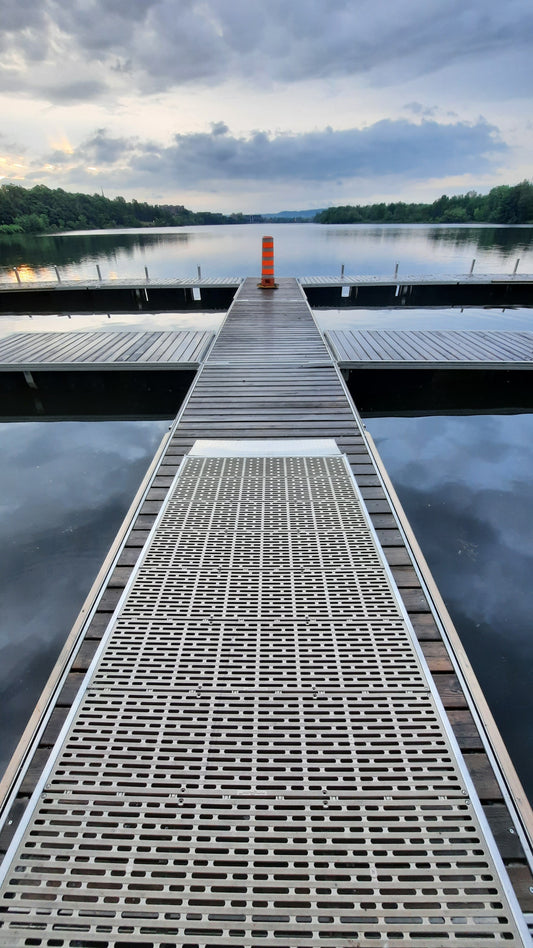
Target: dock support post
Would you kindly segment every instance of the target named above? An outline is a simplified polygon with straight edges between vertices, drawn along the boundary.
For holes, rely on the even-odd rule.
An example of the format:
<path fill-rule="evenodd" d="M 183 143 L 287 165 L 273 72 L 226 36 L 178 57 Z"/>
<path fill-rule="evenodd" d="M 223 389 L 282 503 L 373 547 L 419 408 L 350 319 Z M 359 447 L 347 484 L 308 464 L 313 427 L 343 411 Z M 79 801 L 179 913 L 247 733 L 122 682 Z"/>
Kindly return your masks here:
<path fill-rule="evenodd" d="M 471 276 L 473 273 L 476 261 L 476 259 L 475 257 L 472 261 L 469 273 Z"/>
<path fill-rule="evenodd" d="M 56 266 L 54 266 L 55 274 L 56 272 L 57 282 L 60 283 L 61 283 L 61 278 L 58 267 Z"/>
<path fill-rule="evenodd" d="M 96 266 L 96 267 L 98 279 L 101 283 L 102 279 L 100 267 L 97 263 Z"/>
<path fill-rule="evenodd" d="M 201 270 L 201 266 L 199 264 L 197 267 L 197 271 L 198 279 L 201 280 L 202 278 Z"/>
<path fill-rule="evenodd" d="M 345 266 L 343 263 L 341 266 L 341 279 L 345 278 L 344 277 Z"/>
<path fill-rule="evenodd" d="M 399 265 L 399 264 L 397 261 L 395 265 L 394 278 L 396 279 L 398 275 Z"/>
<path fill-rule="evenodd" d="M 12 269 L 14 270 L 18 285 L 22 283 L 20 275 L 18 271 L 18 269 L 16 266 Z"/>
<path fill-rule="evenodd" d="M 146 281 L 149 282 L 150 278 L 149 277 L 148 267 L 146 265 L 144 268 Z"/>
<path fill-rule="evenodd" d="M 517 258 L 514 268 L 513 272 L 513 276 L 516 275 L 518 268 L 520 260 L 520 258 Z"/>

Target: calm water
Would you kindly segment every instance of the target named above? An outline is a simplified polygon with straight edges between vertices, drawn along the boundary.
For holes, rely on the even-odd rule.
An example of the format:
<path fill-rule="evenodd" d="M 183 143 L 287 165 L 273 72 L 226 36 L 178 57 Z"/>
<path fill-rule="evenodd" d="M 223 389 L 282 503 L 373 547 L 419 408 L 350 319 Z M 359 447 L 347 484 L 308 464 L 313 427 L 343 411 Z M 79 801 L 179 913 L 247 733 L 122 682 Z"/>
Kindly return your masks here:
<path fill-rule="evenodd" d="M 533 476 L 533 414 L 367 419 L 366 423 L 375 441 L 479 679 L 529 797 L 533 798 L 532 690 L 533 652 Z"/>
<path fill-rule="evenodd" d="M 261 234 L 272 233 L 275 239 L 276 272 L 280 276 L 326 275 L 339 273 L 343 263 L 347 273 L 384 274 L 393 273 L 397 261 L 400 273 L 468 273 L 473 258 L 478 272 L 512 272 L 519 257 L 521 272 L 533 272 L 532 227 L 461 227 L 418 225 L 361 226 L 355 225 L 309 225 L 245 225 L 161 230 L 88 232 L 76 235 L 9 238 L 0 236 L 0 277 L 16 281 L 10 267 L 19 266 L 23 279 L 55 279 L 54 264 L 66 279 L 95 279 L 97 263 L 104 278 L 143 277 L 145 265 L 153 278 L 184 278 L 196 276 L 199 264 L 205 277 L 246 276 L 260 272 Z"/>
<path fill-rule="evenodd" d="M 5 767 L 62 646 L 152 458 L 170 422 L 166 421 L 0 423 L 0 575 L 2 607 L 0 613 L 0 688 L 2 707 L 0 730 L 0 772 Z"/>
<path fill-rule="evenodd" d="M 533 694 L 527 692 L 533 664 L 531 560 L 533 556 L 533 415 L 371 419 L 368 423 L 462 637 L 529 794 L 533 800 L 532 748 L 528 725 L 533 711 Z M 165 428 L 166 422 L 91 422 L 0 424 L 0 537 L 2 550 L 0 633 L 2 711 L 0 765 L 6 761 Z M 521 272 L 533 272 L 533 228 L 389 226 L 252 225 L 170 231 L 112 232 L 33 238 L 0 238 L 0 279 L 15 279 L 10 267 L 17 265 L 25 279 L 54 279 L 56 264 L 65 278 L 95 278 L 97 263 L 104 277 L 142 277 L 146 265 L 154 278 L 193 277 L 199 264 L 205 277 L 258 274 L 262 233 L 275 234 L 277 275 L 337 274 L 344 263 L 347 273 L 392 273 L 397 261 L 403 273 L 467 273 L 474 257 L 477 272 L 511 273 L 519 256 Z M 478 310 L 336 311 L 319 313 L 322 326 L 533 329 L 533 310 Z M 219 314 L 89 316 L 0 316 L 0 337 L 10 332 L 104 326 L 108 328 L 217 328 Z"/>

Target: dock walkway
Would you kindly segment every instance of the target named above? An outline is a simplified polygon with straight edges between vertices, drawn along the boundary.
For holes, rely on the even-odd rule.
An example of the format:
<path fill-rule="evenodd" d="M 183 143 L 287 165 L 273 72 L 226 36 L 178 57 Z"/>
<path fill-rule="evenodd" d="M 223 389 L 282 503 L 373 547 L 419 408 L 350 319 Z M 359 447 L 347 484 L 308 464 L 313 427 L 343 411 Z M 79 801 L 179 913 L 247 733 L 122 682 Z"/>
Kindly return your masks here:
<path fill-rule="evenodd" d="M 236 290 L 243 280 L 239 277 L 173 279 L 143 278 L 69 279 L 58 271 L 55 279 L 39 279 L 34 272 L 21 269 L 0 280 L 0 312 L 19 312 L 32 311 L 47 312 L 117 312 L 227 309 Z M 408 274 L 396 272 L 389 275 L 362 274 L 302 277 L 299 281 L 311 306 L 331 308 L 345 307 L 462 306 L 533 306 L 533 275 L 517 273 L 427 274 Z"/>
<path fill-rule="evenodd" d="M 439 367 L 468 368 L 531 368 L 533 361 L 533 331 L 463 330 L 353 330 L 329 330 L 326 335 L 339 365 L 344 368 L 383 367 L 435 368 Z"/>
<path fill-rule="evenodd" d="M 39 279 L 32 274 L 31 279 L 24 276 L 19 283 L 14 271 L 9 279 L 0 280 L 0 293 L 15 290 L 21 293 L 29 293 L 39 290 L 61 290 L 65 292 L 84 288 L 98 290 L 125 289 L 151 289 L 164 288 L 171 289 L 218 288 L 223 287 L 236 288 L 243 282 L 241 277 L 232 277 L 164 278 L 129 277 L 100 279 L 88 278 L 67 279 L 65 278 Z"/>
<path fill-rule="evenodd" d="M 81 648 L 16 791 L 11 812 L 13 825 L 1 891 L 0 945 L 120 945 L 255 948 L 258 944 L 280 948 L 415 943 L 436 945 L 527 944 L 528 934 L 500 856 L 504 857 L 524 912 L 530 875 L 518 830 L 509 841 L 507 796 L 494 772 L 436 621 L 345 388 L 295 280 L 280 280 L 280 290 L 264 293 L 251 278 L 244 283 L 186 401 L 98 608 L 90 615 Z M 490 812 L 496 833 L 505 839 L 498 852 L 485 821 Z"/>
<path fill-rule="evenodd" d="M 190 369 L 197 368 L 203 359 L 214 337 L 214 333 L 189 330 L 161 331 L 90 330 L 67 332 L 33 332 L 15 333 L 0 340 L 0 371 L 56 371 L 76 369 L 117 369 L 131 367 L 136 369 L 173 368 Z"/>
<path fill-rule="evenodd" d="M 108 330 L 95 330 L 60 332 L 56 331 L 15 333 L 0 340 L 0 372 L 28 370 L 55 371 L 75 369 L 126 368 L 196 368 L 203 361 L 216 333 L 209 331 L 178 330 L 144 331 Z M 382 367 L 435 368 L 441 367 L 468 368 L 530 368 L 533 363 L 533 332 L 524 331 L 428 330 L 353 330 L 330 330 L 324 333 L 335 359 L 342 368 Z M 232 363 L 249 362 L 249 337 L 239 340 L 240 354 L 232 353 Z M 263 348 L 256 358 L 268 358 L 268 352 Z M 293 360 L 293 349 L 289 346 L 288 357 Z M 277 353 L 278 361 L 288 353 Z M 302 358 L 306 356 L 306 349 L 300 351 Z"/>
<path fill-rule="evenodd" d="M 304 289 L 311 287 L 321 287 L 395 285 L 460 285 L 471 285 L 513 283 L 533 284 L 533 274 L 512 273 L 508 274 L 500 273 L 487 273 L 477 272 L 469 274 L 463 273 L 421 273 L 411 274 L 400 271 L 393 274 L 344 274 L 340 276 L 303 276 L 298 279 Z"/>

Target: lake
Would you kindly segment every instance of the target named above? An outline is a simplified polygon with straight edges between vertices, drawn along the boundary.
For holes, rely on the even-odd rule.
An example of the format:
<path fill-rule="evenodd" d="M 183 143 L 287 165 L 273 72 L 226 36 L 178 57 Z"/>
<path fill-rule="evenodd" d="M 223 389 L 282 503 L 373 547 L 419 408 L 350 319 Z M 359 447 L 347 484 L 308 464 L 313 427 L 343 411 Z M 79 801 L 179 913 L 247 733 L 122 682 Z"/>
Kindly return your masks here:
<path fill-rule="evenodd" d="M 0 237 L 0 279 L 16 280 L 12 267 L 20 266 L 22 279 L 55 279 L 55 265 L 64 279 L 96 279 L 98 264 L 103 278 L 144 277 L 144 266 L 148 267 L 150 278 L 194 278 L 200 265 L 204 277 L 248 276 L 260 272 L 261 236 L 267 232 L 275 238 L 276 273 L 280 276 L 332 275 L 339 273 L 343 263 L 347 274 L 392 274 L 397 262 L 400 274 L 443 273 L 469 273 L 472 259 L 476 259 L 475 273 L 512 273 L 518 257 L 520 272 L 533 272 L 532 227 L 520 226 L 514 227 L 427 225 L 258 225 L 247 225 L 94 232 L 46 236 Z"/>
<path fill-rule="evenodd" d="M 473 664 L 529 796 L 533 800 L 533 750 L 531 743 L 533 644 L 533 583 L 533 414 L 495 414 L 373 418 L 366 419 Z M 2 707 L 0 770 L 7 759 L 162 435 L 169 421 L 160 418 L 138 421 L 1 422 L 0 508 L 1 574 L 3 607 L 0 617 L 0 644 Z M 403 273 L 467 273 L 475 257 L 476 272 L 511 273 L 519 257 L 519 272 L 533 272 L 533 227 L 397 226 L 248 225 L 34 237 L 0 238 L 0 279 L 16 280 L 11 267 L 18 266 L 24 279 L 54 279 L 56 265 L 65 279 L 95 279 L 97 263 L 104 277 L 142 277 L 146 266 L 152 278 L 195 277 L 199 264 L 205 277 L 248 275 L 259 272 L 261 235 L 274 234 L 278 276 L 336 275 L 344 263 L 346 273 L 372 274 Z M 533 310 L 446 309 L 423 310 L 319 311 L 317 315 L 322 327 L 473 328 L 533 329 Z M 10 332 L 105 326 L 109 328 L 217 328 L 220 314 L 191 314 L 44 316 L 33 314 L 0 317 L 0 338 Z"/>

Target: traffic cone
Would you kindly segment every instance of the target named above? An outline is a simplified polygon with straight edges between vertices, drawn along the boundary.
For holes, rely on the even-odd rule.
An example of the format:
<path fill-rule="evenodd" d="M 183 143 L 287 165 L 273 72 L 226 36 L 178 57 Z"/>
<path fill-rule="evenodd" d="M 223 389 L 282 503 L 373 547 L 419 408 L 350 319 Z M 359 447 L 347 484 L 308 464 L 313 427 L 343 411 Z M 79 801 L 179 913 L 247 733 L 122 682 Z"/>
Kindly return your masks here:
<path fill-rule="evenodd" d="M 262 273 L 261 282 L 257 285 L 261 288 L 277 288 L 274 277 L 274 244 L 273 237 L 269 236 L 265 236 L 262 240 Z"/>

